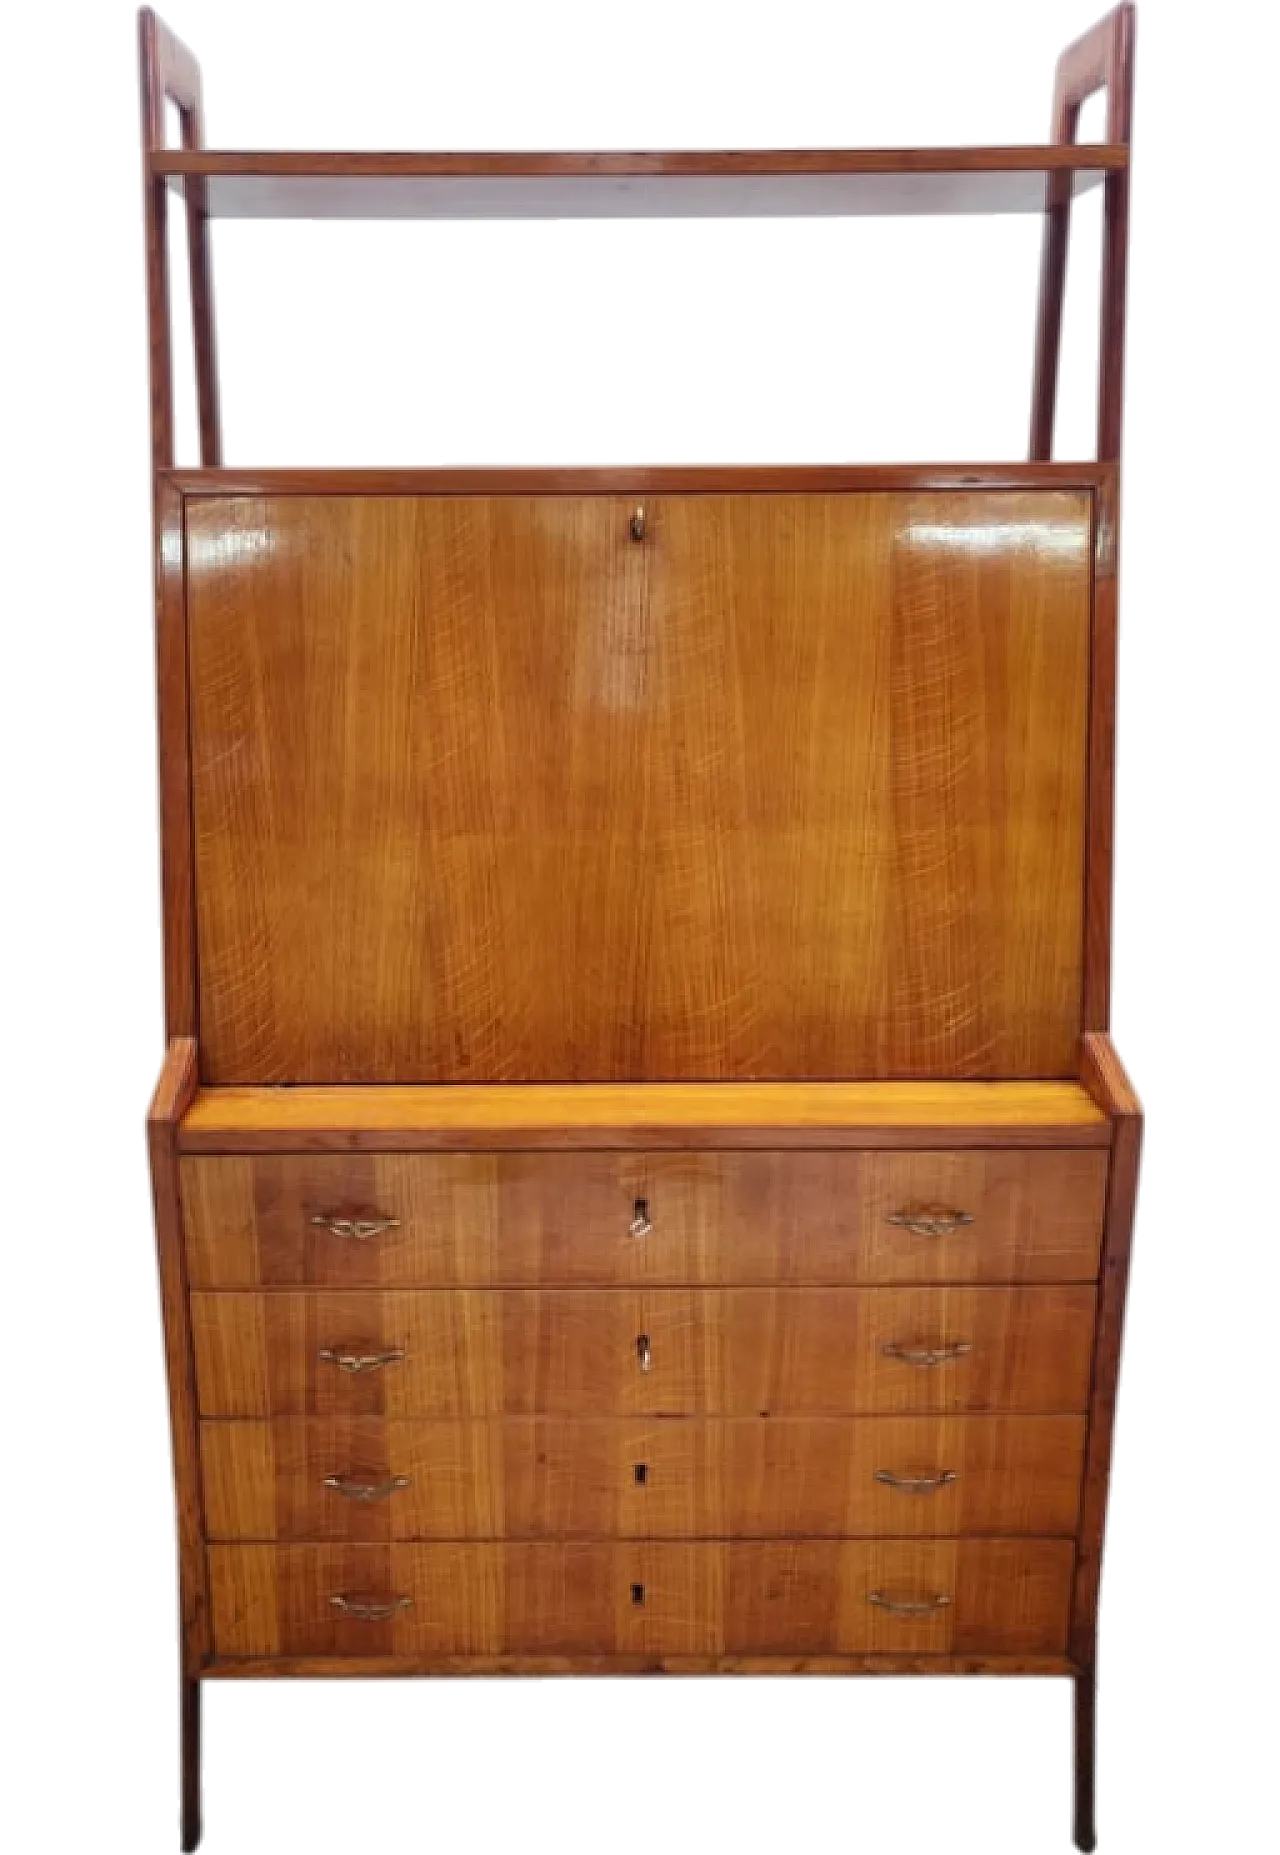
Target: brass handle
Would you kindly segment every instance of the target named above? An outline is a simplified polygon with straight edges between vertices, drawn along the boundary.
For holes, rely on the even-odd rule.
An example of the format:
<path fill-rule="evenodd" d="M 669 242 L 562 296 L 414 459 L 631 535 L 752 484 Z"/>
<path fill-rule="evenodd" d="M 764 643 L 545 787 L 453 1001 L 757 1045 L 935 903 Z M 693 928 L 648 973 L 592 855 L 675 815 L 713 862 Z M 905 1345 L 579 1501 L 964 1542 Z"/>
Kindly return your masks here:
<path fill-rule="evenodd" d="M 404 1349 L 395 1348 L 369 1353 L 359 1353 L 345 1349 L 324 1348 L 319 1351 L 319 1358 L 323 1361 L 334 1364 L 342 1371 L 355 1376 L 381 1370 L 405 1359 Z"/>
<path fill-rule="evenodd" d="M 638 1197 L 634 1202 L 633 1215 L 629 1225 L 629 1233 L 636 1238 L 643 1238 L 652 1233 L 653 1225 L 648 1214 L 648 1200 Z"/>
<path fill-rule="evenodd" d="M 973 1224 L 975 1215 L 966 1211 L 929 1207 L 910 1211 L 906 1210 L 888 1214 L 886 1221 L 891 1225 L 905 1229 L 917 1235 L 934 1238 L 941 1238 Z"/>
<path fill-rule="evenodd" d="M 644 504 L 638 504 L 631 517 L 629 526 L 631 539 L 636 542 L 645 540 L 647 523 Z"/>
<path fill-rule="evenodd" d="M 636 1348 L 639 1368 L 642 1373 L 647 1373 L 651 1370 L 652 1360 L 652 1348 L 650 1338 L 647 1334 L 642 1334 L 637 1337 Z"/>
<path fill-rule="evenodd" d="M 948 1594 L 936 1593 L 921 1599 L 893 1599 L 881 1590 L 873 1590 L 867 1594 L 867 1602 L 892 1614 L 904 1616 L 920 1616 L 932 1614 L 950 1606 L 952 1599 Z"/>
<path fill-rule="evenodd" d="M 888 1470 L 877 1470 L 874 1474 L 874 1480 L 897 1490 L 913 1494 L 922 1494 L 935 1491 L 956 1482 L 958 1478 L 957 1471 L 945 1470 L 933 1474 L 916 1476 L 898 1474 Z"/>
<path fill-rule="evenodd" d="M 334 1474 L 324 1478 L 323 1486 L 337 1493 L 344 1498 L 363 1504 L 370 1504 L 387 1498 L 410 1485 L 409 1478 L 399 1475 L 391 1477 L 381 1482 L 365 1483 L 345 1474 Z"/>
<path fill-rule="evenodd" d="M 363 1242 L 400 1227 L 400 1220 L 390 1217 L 362 1219 L 320 1213 L 312 1216 L 310 1222 L 312 1226 L 323 1228 L 333 1235 L 343 1239 Z"/>
<path fill-rule="evenodd" d="M 972 1350 L 971 1344 L 964 1342 L 945 1344 L 935 1347 L 909 1347 L 896 1342 L 890 1342 L 882 1349 L 885 1356 L 918 1368 L 929 1369 L 938 1367 L 968 1355 Z"/>
<path fill-rule="evenodd" d="M 363 1598 L 345 1594 L 330 1595 L 330 1606 L 344 1615 L 363 1621 L 384 1621 L 411 1606 L 412 1598 L 406 1595 L 398 1595 L 385 1599 Z"/>

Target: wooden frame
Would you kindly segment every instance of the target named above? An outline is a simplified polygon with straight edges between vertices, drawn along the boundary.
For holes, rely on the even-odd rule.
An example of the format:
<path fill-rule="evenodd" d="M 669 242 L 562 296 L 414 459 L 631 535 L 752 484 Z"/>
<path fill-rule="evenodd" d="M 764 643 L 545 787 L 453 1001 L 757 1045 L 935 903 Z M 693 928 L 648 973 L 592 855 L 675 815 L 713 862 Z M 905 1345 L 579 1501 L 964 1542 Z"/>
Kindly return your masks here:
<path fill-rule="evenodd" d="M 182 1766 L 182 1848 L 194 1850 L 200 1838 L 200 1705 L 198 1679 L 212 1653 L 203 1508 L 199 1463 L 197 1409 L 178 1171 L 178 1127 L 196 1092 L 197 1050 L 192 1037 L 172 1038 L 149 1113 L 147 1126 L 166 1351 L 179 1551 L 179 1581 L 182 1628 L 180 1699 Z"/>
<path fill-rule="evenodd" d="M 1109 1038 L 1118 528 L 1135 14 L 1126 2 L 1066 50 L 1056 69 L 1052 142 L 1047 148 L 636 155 L 454 156 L 227 154 L 205 150 L 199 65 L 148 8 L 139 14 L 153 491 L 167 1054 L 148 1121 L 173 1436 L 182 1608 L 183 1849 L 199 1841 L 199 1680 L 219 1676 L 618 1672 L 618 1659 L 498 1657 L 483 1660 L 287 1657 L 270 1662 L 213 1657 L 178 1161 L 180 1153 L 447 1150 L 630 1145 L 929 1146 L 945 1125 L 947 1145 L 1109 1146 L 1110 1167 L 1081 1517 L 1067 1654 L 1041 1657 L 819 1656 L 669 1660 L 665 1673 L 1047 1673 L 1072 1676 L 1076 1693 L 1076 1844 L 1092 1849 L 1098 1595 L 1122 1333 L 1142 1129 L 1141 1109 Z M 607 1117 L 556 1133 L 543 1114 L 469 1132 L 437 1096 L 427 1113 L 413 1088 L 384 1090 L 376 1112 L 332 1089 L 297 1090 L 283 1107 L 270 1090 L 201 1091 L 188 691 L 185 531 L 188 501 L 222 496 L 608 495 L 1030 488 L 1083 488 L 1093 497 L 1094 562 L 1084 883 L 1085 933 L 1078 1085 L 1052 1084 L 1096 1105 L 1096 1117 L 1074 1111 L 1002 1124 L 989 1113 L 945 1115 L 907 1103 L 874 1112 L 865 1104 L 788 1129 L 776 1108 L 732 1129 L 669 1102 L 622 1130 Z M 741 212 L 910 210 L 1022 210 L 1043 199 L 1044 227 L 1028 462 L 988 465 L 458 470 L 270 470 L 223 466 L 209 230 L 211 216 L 266 209 L 340 217 L 355 199 L 366 216 L 400 216 L 414 186 L 478 182 L 526 187 L 509 216 L 546 216 L 563 184 L 615 183 L 632 189 L 624 214 L 730 208 Z M 1051 457 L 1073 195 L 1096 179 L 1105 189 L 1096 462 L 1061 463 Z M 172 191 L 186 200 L 200 467 L 176 466 L 167 204 Z M 1097 89 L 1107 90 L 1106 142 L 1088 148 L 1075 143 L 1082 105 Z M 831 184 L 849 189 L 823 208 L 793 189 Z M 166 104 L 179 110 L 182 149 L 166 148 Z M 683 184 L 710 188 L 680 206 Z"/>
<path fill-rule="evenodd" d="M 1095 1786 L 1097 1614 L 1120 1358 L 1131 1253 L 1143 1125 L 1141 1105 L 1108 1035 L 1087 1033 L 1081 1044 L 1081 1079 L 1095 1101 L 1111 1117 L 1112 1143 L 1089 1415 L 1087 1449 L 1069 1649 L 1075 1668 L 1075 1733 L 1076 1743 L 1075 1840 L 1081 1850 L 1095 1848 L 1094 1797 Z"/>

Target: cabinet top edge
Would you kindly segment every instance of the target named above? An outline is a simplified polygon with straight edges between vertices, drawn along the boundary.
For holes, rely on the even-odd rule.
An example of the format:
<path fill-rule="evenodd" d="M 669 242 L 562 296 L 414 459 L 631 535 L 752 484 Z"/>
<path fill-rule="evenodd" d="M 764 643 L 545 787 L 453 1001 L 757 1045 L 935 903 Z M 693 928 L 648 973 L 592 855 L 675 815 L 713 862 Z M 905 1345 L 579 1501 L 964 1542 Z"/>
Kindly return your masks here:
<path fill-rule="evenodd" d="M 186 1152 L 609 1148 L 799 1147 L 1106 1146 L 1112 1137 L 1110 1120 L 1078 1082 L 950 1082 L 409 1085 L 201 1089 L 182 1120 L 178 1144 Z"/>
<path fill-rule="evenodd" d="M 364 468 L 191 468 L 162 472 L 160 480 L 186 497 L 321 495 L 504 495 L 757 494 L 995 490 L 1074 490 L 1096 493 L 1111 485 L 1117 473 L 1114 463 L 1040 463 L 904 465 L 728 465 Z"/>

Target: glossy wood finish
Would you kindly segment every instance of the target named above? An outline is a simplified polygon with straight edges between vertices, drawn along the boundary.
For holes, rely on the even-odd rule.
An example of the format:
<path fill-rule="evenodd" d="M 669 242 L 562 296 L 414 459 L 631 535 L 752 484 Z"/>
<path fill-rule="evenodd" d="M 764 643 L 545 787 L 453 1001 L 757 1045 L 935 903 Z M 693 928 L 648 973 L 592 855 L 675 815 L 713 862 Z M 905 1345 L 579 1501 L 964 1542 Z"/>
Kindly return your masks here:
<path fill-rule="evenodd" d="M 299 1416 L 682 1415 L 891 1414 L 930 1411 L 1078 1412 L 1086 1407 L 1094 1306 L 1092 1286 L 1025 1289 L 959 1288 L 779 1290 L 617 1290 L 192 1293 L 191 1304 L 201 1413 L 229 1417 Z M 319 1356 L 324 1351 L 361 1357 L 398 1351 L 404 1356 L 384 1367 L 353 1374 Z M 910 1351 L 970 1348 L 931 1367 L 887 1355 L 890 1346 Z"/>
<path fill-rule="evenodd" d="M 1092 1281 L 1097 1275 L 1108 1164 L 1105 1151 L 1014 1151 L 926 1153 L 758 1152 L 266 1156 L 183 1158 L 182 1192 L 190 1278 L 196 1287 L 324 1286 L 621 1285 L 628 1283 L 828 1283 Z M 367 1237 L 350 1233 L 357 1221 L 377 1227 Z M 937 1235 L 928 1219 L 955 1219 Z"/>
<path fill-rule="evenodd" d="M 1053 149 L 645 156 L 206 155 L 196 63 L 148 11 L 141 20 L 156 553 L 168 1059 L 149 1125 L 173 1418 L 183 1594 L 183 1846 L 199 1839 L 199 1677 L 490 1673 L 1069 1673 L 1076 1681 L 1076 1842 L 1093 1846 L 1096 1603 L 1142 1116 L 1105 1032 L 1109 1002 L 1118 495 L 1133 11 L 1123 5 L 1060 61 Z M 1047 210 L 1031 464 L 330 472 L 221 469 L 207 221 L 213 214 L 493 216 L 1016 210 Z M 1071 196 L 1096 180 L 1106 187 L 1098 464 L 1049 463 Z M 187 198 L 202 469 L 176 470 L 165 232 L 170 190 Z M 1108 146 L 1073 148 L 1083 97 L 1106 84 Z M 952 1210 L 973 1218 L 931 1235 L 889 1219 Z M 314 1224 L 323 1215 L 397 1222 L 359 1237 Z M 179 104 L 184 149 L 163 148 L 165 96 Z"/>
<path fill-rule="evenodd" d="M 1080 1020 L 1091 502 L 1079 493 L 663 498 L 648 505 L 645 542 L 630 539 L 631 504 L 603 498 L 201 500 L 187 518 L 201 1044 L 204 1079 L 218 1083 L 1051 1076 L 1071 1073 Z"/>
<path fill-rule="evenodd" d="M 1114 466 L 1087 462 L 952 463 L 930 464 L 719 465 L 377 468 L 257 468 L 184 469 L 163 473 L 185 499 L 238 497 L 274 499 L 281 496 L 406 497 L 426 496 L 644 496 L 690 494 L 795 494 L 887 491 L 1076 490 L 1094 493 L 1115 476 Z"/>
<path fill-rule="evenodd" d="M 371 1418 L 261 1422 L 205 1421 L 200 1432 L 207 1522 L 211 1540 L 256 1542 L 622 1538 L 732 1538 L 996 1535 L 1075 1535 L 1083 1464 L 1084 1422 L 1082 1417 L 931 1417 L 840 1420 L 564 1420 L 532 1418 L 426 1423 Z"/>
<path fill-rule="evenodd" d="M 860 1148 L 1107 1147 L 1110 1122 L 1077 1082 L 965 1083 L 796 1083 L 784 1084 L 612 1084 L 308 1088 L 216 1088 L 199 1090 L 179 1129 L 185 1153 L 492 1151 L 555 1148 L 591 1149 Z"/>
<path fill-rule="evenodd" d="M 165 1021 L 167 1038 L 194 1040 L 197 1024 L 196 985 L 194 850 L 192 827 L 185 568 L 185 537 L 182 499 L 167 478 L 157 477 L 154 502 L 155 558 L 157 734 L 161 827 Z"/>
<path fill-rule="evenodd" d="M 195 1850 L 201 1835 L 200 1760 L 200 1701 L 196 1679 L 212 1648 L 195 1388 L 180 1204 L 176 1129 L 196 1087 L 197 1049 L 192 1038 L 171 1040 L 148 1114 L 147 1132 L 164 1331 L 177 1522 L 181 1624 L 180 1667 L 181 1841 L 184 1851 Z"/>
<path fill-rule="evenodd" d="M 1118 477 L 1114 474 L 1098 493 L 1095 505 L 1095 554 L 1090 695 L 1083 1019 L 1086 1032 L 1103 1031 L 1109 1022 L 1112 925 L 1116 700 L 1118 657 Z"/>
<path fill-rule="evenodd" d="M 938 1654 L 884 1653 L 807 1655 L 722 1655 L 706 1656 L 631 1654 L 552 1656 L 323 1656 L 219 1657 L 208 1664 L 203 1677 L 214 1680 L 275 1679 L 379 1679 L 603 1676 L 635 1675 L 772 1677 L 793 1676 L 965 1676 L 1070 1677 L 1075 1672 L 1069 1658 L 1060 1654 Z"/>
<path fill-rule="evenodd" d="M 298 1546 L 212 1545 L 209 1550 L 218 1654 L 225 1656 L 323 1655 L 450 1657 L 460 1655 L 762 1655 L 783 1653 L 1052 1654 L 1063 1650 L 1073 1548 L 1061 1540 L 977 1540 L 968 1542 L 653 1544 Z M 407 1596 L 411 1601 L 387 1620 L 357 1620 L 334 1609 L 333 1596 L 379 1605 Z M 951 1600 L 925 1617 L 896 1615 L 868 1601 L 875 1590 L 896 1602 Z"/>

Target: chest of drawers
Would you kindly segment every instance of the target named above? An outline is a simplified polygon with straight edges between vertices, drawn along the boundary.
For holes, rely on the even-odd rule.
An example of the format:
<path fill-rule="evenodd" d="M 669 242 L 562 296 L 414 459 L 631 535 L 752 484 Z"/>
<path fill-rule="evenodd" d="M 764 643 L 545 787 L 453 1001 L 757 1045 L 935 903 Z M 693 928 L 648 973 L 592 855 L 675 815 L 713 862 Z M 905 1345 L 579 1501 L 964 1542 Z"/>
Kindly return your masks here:
<path fill-rule="evenodd" d="M 1042 149 L 763 156 L 227 156 L 203 150 L 197 67 L 149 12 L 142 19 L 155 492 L 168 1053 L 149 1122 L 182 1558 L 183 1847 L 198 1841 L 200 1684 L 273 1675 L 909 1673 L 1065 1675 L 1076 1687 L 1076 1841 L 1092 1847 L 1096 1601 L 1142 1116 L 1108 1034 L 1119 424 L 1132 10 L 1122 6 L 1061 61 L 1053 145 Z M 242 473 L 221 466 L 208 224 L 219 215 L 434 217 L 1026 210 L 1046 219 L 1031 463 L 1005 466 Z M 1049 461 L 1070 198 L 1091 179 L 1105 186 L 1104 352 L 1097 462 Z M 175 467 L 165 237 L 170 194 L 186 201 L 202 467 Z M 1080 102 L 1109 93 L 1108 143 L 1074 146 Z M 164 102 L 179 105 L 184 148 L 164 147 Z"/>

